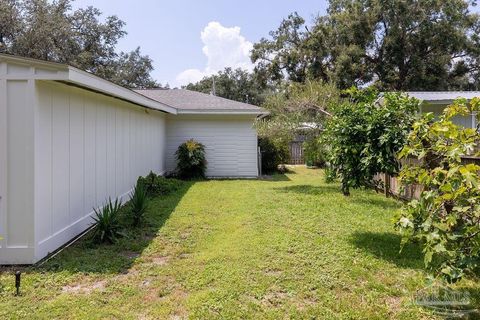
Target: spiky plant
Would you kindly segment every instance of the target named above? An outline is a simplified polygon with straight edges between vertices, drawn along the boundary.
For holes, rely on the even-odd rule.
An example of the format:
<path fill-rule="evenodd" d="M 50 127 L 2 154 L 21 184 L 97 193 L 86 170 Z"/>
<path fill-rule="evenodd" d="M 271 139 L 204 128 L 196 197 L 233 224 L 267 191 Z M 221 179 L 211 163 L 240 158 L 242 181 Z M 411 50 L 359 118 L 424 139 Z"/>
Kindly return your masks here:
<path fill-rule="evenodd" d="M 119 213 L 122 205 L 118 198 L 113 203 L 110 197 L 105 204 L 102 209 L 94 209 L 95 213 L 94 220 L 93 239 L 98 242 L 104 243 L 105 242 L 110 243 L 114 243 L 119 236 L 121 236 L 121 225 L 119 219 Z"/>
<path fill-rule="evenodd" d="M 147 207 L 148 199 L 147 192 L 142 182 L 137 182 L 137 183 L 130 197 L 130 211 L 134 226 L 139 226 L 144 219 L 144 215 L 146 211 Z"/>

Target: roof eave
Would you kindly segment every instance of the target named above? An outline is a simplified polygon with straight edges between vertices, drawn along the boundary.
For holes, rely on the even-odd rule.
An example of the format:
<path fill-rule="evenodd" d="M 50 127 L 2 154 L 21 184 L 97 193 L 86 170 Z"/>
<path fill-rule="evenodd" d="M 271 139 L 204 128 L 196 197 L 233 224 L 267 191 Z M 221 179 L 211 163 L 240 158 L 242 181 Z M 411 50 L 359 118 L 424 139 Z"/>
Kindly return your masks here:
<path fill-rule="evenodd" d="M 256 115 L 254 116 L 268 115 L 269 113 L 265 111 L 261 110 L 235 110 L 227 109 L 223 110 L 205 109 L 178 109 L 177 113 L 179 114 L 200 115 Z"/>
<path fill-rule="evenodd" d="M 77 86 L 82 88 L 130 102 L 146 108 L 173 114 L 177 114 L 177 109 L 147 97 L 136 92 L 118 85 L 87 72 L 81 70 L 77 68 L 63 64 L 4 54 L 0 54 L 0 78 L 5 78 L 11 80 L 17 80 L 28 79 L 37 80 L 56 81 Z M 19 65 L 29 69 L 29 72 L 17 73 L 8 73 L 7 68 L 8 63 L 15 65 Z"/>
<path fill-rule="evenodd" d="M 68 81 L 70 82 L 92 90 L 97 91 L 132 102 L 139 105 L 173 114 L 177 114 L 177 109 L 149 98 L 134 91 L 123 87 L 89 73 L 73 67 L 69 66 L 69 72 Z"/>

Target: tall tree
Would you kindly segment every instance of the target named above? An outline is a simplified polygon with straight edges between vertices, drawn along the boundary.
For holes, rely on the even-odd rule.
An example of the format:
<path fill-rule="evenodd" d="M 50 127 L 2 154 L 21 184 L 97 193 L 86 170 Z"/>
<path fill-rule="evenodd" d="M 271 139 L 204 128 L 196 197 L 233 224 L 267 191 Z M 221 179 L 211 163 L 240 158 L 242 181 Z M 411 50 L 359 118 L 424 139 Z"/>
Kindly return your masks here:
<path fill-rule="evenodd" d="M 185 89 L 207 93 L 213 93 L 213 84 L 215 81 L 215 94 L 218 96 L 236 101 L 248 103 L 256 105 L 261 105 L 264 101 L 267 94 L 271 89 L 269 85 L 259 79 L 253 74 L 245 70 L 239 69 L 226 68 L 214 75 L 205 77 L 197 83 L 191 83 L 184 87 Z"/>
<path fill-rule="evenodd" d="M 129 53 L 117 53 L 116 48 L 119 39 L 126 35 L 125 23 L 116 16 L 108 16 L 104 22 L 100 21 L 101 12 L 93 7 L 72 10 L 71 4 L 73 0 L 1 0 L 0 5 L 0 52 L 69 64 L 125 86 L 132 87 L 145 87 L 160 86 L 151 78 L 150 73 L 153 69 L 151 59 L 147 56 L 142 55 L 139 48 Z"/>
<path fill-rule="evenodd" d="M 252 60 L 257 64 L 256 72 L 268 79 L 277 80 L 287 78 L 293 81 L 303 81 L 307 78 L 319 79 L 336 82 L 339 87 L 347 88 L 353 85 L 360 85 L 374 83 L 380 90 L 439 90 L 480 88 L 480 20 L 479 15 L 471 12 L 470 7 L 475 5 L 475 1 L 465 0 L 453 0 L 449 1 L 437 0 L 331 0 L 326 15 L 317 17 L 312 26 L 307 27 L 304 20 L 296 13 L 291 15 L 281 23 L 279 29 L 270 33 L 271 39 L 263 39 L 255 45 L 252 54 Z"/>

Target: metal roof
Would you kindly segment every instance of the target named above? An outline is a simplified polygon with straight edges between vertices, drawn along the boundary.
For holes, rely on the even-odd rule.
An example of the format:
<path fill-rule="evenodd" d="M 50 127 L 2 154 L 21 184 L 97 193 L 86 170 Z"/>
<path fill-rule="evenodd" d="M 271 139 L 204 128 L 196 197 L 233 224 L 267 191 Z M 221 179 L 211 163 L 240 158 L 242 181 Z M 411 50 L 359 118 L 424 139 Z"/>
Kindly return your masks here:
<path fill-rule="evenodd" d="M 480 97 L 480 91 L 409 91 L 411 92 L 406 92 L 409 96 L 413 97 L 425 102 L 433 103 L 452 102 L 458 98 L 462 98 L 471 99 L 475 97 Z"/>

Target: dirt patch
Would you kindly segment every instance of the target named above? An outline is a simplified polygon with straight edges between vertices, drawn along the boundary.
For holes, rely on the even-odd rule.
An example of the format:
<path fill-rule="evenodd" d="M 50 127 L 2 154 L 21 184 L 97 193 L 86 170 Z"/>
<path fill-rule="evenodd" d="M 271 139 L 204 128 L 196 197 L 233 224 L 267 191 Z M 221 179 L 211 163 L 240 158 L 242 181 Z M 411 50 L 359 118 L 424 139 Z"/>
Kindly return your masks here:
<path fill-rule="evenodd" d="M 171 258 L 170 256 L 160 256 L 156 257 L 153 257 L 151 263 L 152 261 L 152 264 L 160 266 L 163 266 L 168 264 Z"/>
<path fill-rule="evenodd" d="M 99 291 L 104 290 L 106 286 L 106 281 L 104 280 L 103 280 L 91 283 L 85 283 L 73 285 L 69 285 L 65 286 L 62 288 L 62 292 L 67 293 L 88 294 L 89 294 L 94 291 L 98 290 Z"/>
<path fill-rule="evenodd" d="M 265 271 L 265 275 L 273 277 L 278 277 L 282 275 L 282 271 L 277 269 L 270 269 L 272 270 L 267 270 Z"/>
<path fill-rule="evenodd" d="M 289 298 L 289 294 L 283 291 L 273 291 L 268 293 L 262 298 L 260 302 L 262 306 L 267 307 L 275 306 L 279 306 L 285 303 Z"/>
<path fill-rule="evenodd" d="M 384 300 L 387 305 L 390 311 L 395 314 L 399 312 L 401 308 L 402 300 L 400 297 L 396 297 L 390 296 L 392 297 L 388 297 Z"/>
<path fill-rule="evenodd" d="M 187 259 L 191 257 L 193 255 L 189 253 L 182 253 L 178 255 L 178 258 L 181 259 Z"/>
<path fill-rule="evenodd" d="M 138 258 L 140 255 L 140 253 L 132 251 L 125 251 L 121 253 L 121 256 L 126 257 L 124 258 L 133 259 L 131 260 Z"/>

